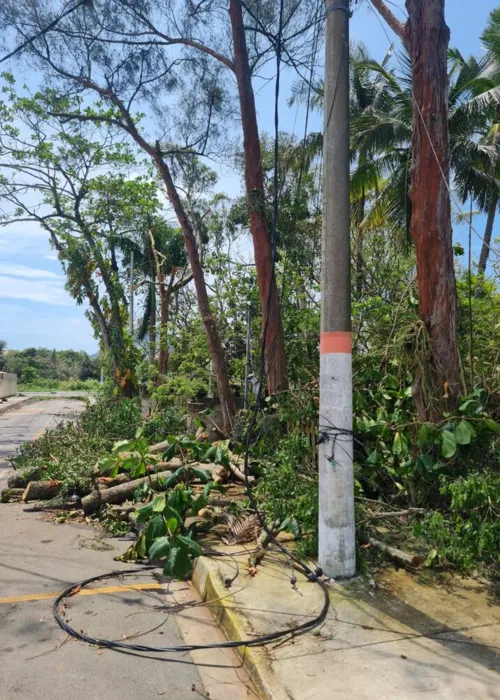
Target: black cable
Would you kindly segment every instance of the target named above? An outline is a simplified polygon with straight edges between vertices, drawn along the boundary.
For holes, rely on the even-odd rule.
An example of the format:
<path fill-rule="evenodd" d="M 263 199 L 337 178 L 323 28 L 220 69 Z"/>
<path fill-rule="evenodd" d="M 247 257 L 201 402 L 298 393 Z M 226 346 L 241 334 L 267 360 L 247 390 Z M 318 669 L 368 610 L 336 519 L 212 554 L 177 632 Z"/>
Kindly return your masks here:
<path fill-rule="evenodd" d="M 325 620 L 329 606 L 329 597 L 324 583 L 317 581 L 325 591 L 325 603 L 319 615 L 312 620 L 300 624 L 291 629 L 282 630 L 257 637 L 235 641 L 231 641 L 209 644 L 178 645 L 162 647 L 148 645 L 132 644 L 124 642 L 93 637 L 70 626 L 62 616 L 59 608 L 62 601 L 92 583 L 120 576 L 124 576 L 138 573 L 138 569 L 134 568 L 121 571 L 116 571 L 88 578 L 78 583 L 71 583 L 59 593 L 53 604 L 53 613 L 58 624 L 68 635 L 86 643 L 104 648 L 140 652 L 161 653 L 188 652 L 205 649 L 220 648 L 231 648 L 257 646 L 262 646 L 287 636 L 294 636 L 314 628 Z M 157 570 L 156 566 L 145 566 L 141 570 Z"/>

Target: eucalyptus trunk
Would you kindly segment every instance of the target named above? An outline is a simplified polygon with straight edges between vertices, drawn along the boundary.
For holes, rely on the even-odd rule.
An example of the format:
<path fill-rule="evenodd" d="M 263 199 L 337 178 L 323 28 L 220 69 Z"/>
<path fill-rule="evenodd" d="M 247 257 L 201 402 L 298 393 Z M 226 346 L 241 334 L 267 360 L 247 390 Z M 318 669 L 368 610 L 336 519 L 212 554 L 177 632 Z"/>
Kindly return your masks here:
<path fill-rule="evenodd" d="M 273 268 L 273 250 L 264 211 L 264 183 L 261 159 L 261 149 L 253 90 L 243 20 L 242 5 L 240 0 L 230 0 L 229 7 L 234 53 L 234 72 L 237 79 L 243 135 L 244 171 L 247 201 L 250 215 L 250 229 L 252 235 L 262 317 L 262 331 L 265 335 L 265 362 L 267 377 L 267 385 L 269 393 L 277 393 L 288 388 L 284 339 L 281 311 Z"/>
<path fill-rule="evenodd" d="M 413 121 L 410 199 L 412 204 L 410 231 L 415 245 L 419 296 L 419 315 L 428 333 L 430 353 L 427 366 L 420 366 L 416 374 L 415 397 L 421 420 L 438 420 L 444 411 L 456 405 L 460 390 L 459 360 L 456 336 L 457 302 L 453 255 L 449 179 L 448 90 L 447 57 L 449 33 L 444 14 L 445 0 L 407 0 L 408 21 L 406 27 L 406 39 L 411 61 L 413 92 Z M 425 395 L 424 382 L 429 382 L 430 394 Z"/>

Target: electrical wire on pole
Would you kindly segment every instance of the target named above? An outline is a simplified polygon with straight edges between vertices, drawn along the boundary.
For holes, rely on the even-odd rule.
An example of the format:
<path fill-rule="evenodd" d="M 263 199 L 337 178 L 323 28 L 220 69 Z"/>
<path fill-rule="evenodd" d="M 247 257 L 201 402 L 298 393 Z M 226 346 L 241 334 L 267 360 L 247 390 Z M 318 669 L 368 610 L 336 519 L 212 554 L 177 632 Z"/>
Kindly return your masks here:
<path fill-rule="evenodd" d="M 352 412 L 352 373 L 350 263 L 350 166 L 349 101 L 349 25 L 350 13 L 349 0 L 326 0 L 324 164 L 322 254 L 322 287 L 321 310 L 319 438 L 319 564 L 325 574 L 331 577 L 349 577 L 354 575 L 356 567 L 355 545 Z"/>

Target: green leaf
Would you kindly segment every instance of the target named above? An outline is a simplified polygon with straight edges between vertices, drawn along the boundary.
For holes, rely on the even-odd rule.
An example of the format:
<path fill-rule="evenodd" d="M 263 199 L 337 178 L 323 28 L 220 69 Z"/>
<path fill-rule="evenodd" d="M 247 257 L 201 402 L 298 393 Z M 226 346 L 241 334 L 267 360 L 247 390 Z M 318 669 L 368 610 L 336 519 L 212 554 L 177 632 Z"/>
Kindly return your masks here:
<path fill-rule="evenodd" d="M 189 470 L 193 478 L 197 478 L 203 483 L 207 483 L 211 480 L 211 476 L 210 472 L 204 469 L 195 467 L 190 467 Z"/>
<path fill-rule="evenodd" d="M 203 550 L 199 543 L 186 536 L 181 535 L 177 535 L 174 539 L 174 544 L 182 547 L 188 551 L 191 556 L 196 557 L 200 556 Z"/>
<path fill-rule="evenodd" d="M 166 500 L 166 495 L 163 493 L 156 496 L 155 497 L 152 502 L 152 510 L 158 513 L 162 513 L 165 509 L 167 501 Z"/>
<path fill-rule="evenodd" d="M 158 538 L 166 534 L 165 522 L 162 516 L 158 514 L 152 516 L 148 526 L 146 534 L 147 540 L 151 543 Z"/>
<path fill-rule="evenodd" d="M 404 454 L 408 453 L 408 446 L 406 438 L 399 432 L 396 432 L 395 435 L 392 450 L 393 454 L 398 456 Z"/>
<path fill-rule="evenodd" d="M 172 517 L 167 520 L 166 525 L 168 530 L 171 535 L 175 534 L 176 531 L 178 526 L 178 521 L 176 517 Z"/>
<path fill-rule="evenodd" d="M 484 420 L 484 424 L 485 428 L 492 432 L 496 433 L 500 432 L 500 424 L 495 421 L 495 420 L 488 418 Z"/>
<path fill-rule="evenodd" d="M 114 454 L 115 453 L 126 452 L 131 450 L 132 444 L 129 440 L 122 440 L 120 441 L 115 443 L 112 450 Z"/>
<path fill-rule="evenodd" d="M 209 461 L 213 460 L 217 448 L 216 447 L 212 445 L 212 446 L 208 448 L 208 449 L 202 457 L 203 461 Z"/>
<path fill-rule="evenodd" d="M 424 454 L 419 456 L 417 461 L 420 466 L 426 471 L 433 471 L 436 465 L 436 463 L 432 455 L 428 454 Z"/>
<path fill-rule="evenodd" d="M 374 449 L 367 458 L 366 463 L 372 465 L 372 466 L 376 466 L 379 461 L 380 456 L 377 449 Z"/>
<path fill-rule="evenodd" d="M 423 423 L 419 428 L 417 436 L 417 442 L 419 447 L 424 448 L 429 447 L 435 444 L 439 436 L 439 431 L 436 426 L 430 423 Z"/>
<path fill-rule="evenodd" d="M 139 525 L 139 523 L 144 523 L 152 515 L 153 511 L 152 502 L 136 510 L 137 516 L 136 521 Z"/>
<path fill-rule="evenodd" d="M 172 546 L 169 553 L 167 561 L 164 568 L 164 574 L 179 579 L 185 578 L 192 570 L 192 562 L 189 557 L 188 551 L 180 547 L 176 547 Z"/>
<path fill-rule="evenodd" d="M 165 536 L 159 538 L 154 541 L 149 550 L 149 559 L 153 560 L 161 558 L 167 556 L 169 553 L 172 545 L 171 543 L 171 539 L 169 536 Z"/>
<path fill-rule="evenodd" d="M 461 420 L 458 424 L 456 428 L 455 433 L 456 442 L 461 445 L 466 445 L 470 444 L 471 440 L 476 436 L 476 432 L 471 424 L 465 420 Z"/>
<path fill-rule="evenodd" d="M 217 463 L 220 463 L 222 459 L 222 451 L 220 447 L 217 447 L 215 454 L 215 459 L 213 460 Z"/>
<path fill-rule="evenodd" d="M 455 454 L 457 448 L 457 444 L 456 439 L 454 434 L 448 430 L 442 431 L 441 446 L 442 455 L 447 459 L 452 458 Z"/>
<path fill-rule="evenodd" d="M 163 460 L 168 462 L 169 461 L 174 457 L 176 451 L 176 447 L 177 447 L 176 443 L 172 443 L 163 454 Z"/>

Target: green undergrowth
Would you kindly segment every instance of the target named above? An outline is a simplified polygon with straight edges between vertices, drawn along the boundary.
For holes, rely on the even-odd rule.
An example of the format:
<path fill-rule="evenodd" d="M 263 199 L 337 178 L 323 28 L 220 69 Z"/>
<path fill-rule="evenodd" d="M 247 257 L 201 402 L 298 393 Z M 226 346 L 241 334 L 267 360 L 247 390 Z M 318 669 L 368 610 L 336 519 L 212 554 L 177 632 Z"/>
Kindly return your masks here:
<path fill-rule="evenodd" d="M 60 479 L 63 483 L 63 495 L 80 494 L 88 490 L 93 469 L 97 462 L 108 454 L 117 439 L 132 437 L 140 424 L 141 416 L 139 404 L 134 400 L 116 400 L 103 398 L 93 405 L 89 405 L 76 422 L 64 421 L 34 441 L 25 443 L 18 451 L 13 459 L 13 465 L 16 470 L 29 473 L 36 478 L 45 479 Z"/>
<path fill-rule="evenodd" d="M 24 382 L 18 383 L 18 392 L 34 392 L 57 391 L 75 391 L 94 392 L 98 391 L 100 385 L 98 381 L 93 379 L 81 380 L 65 380 L 43 379 L 38 378 L 31 382 Z"/>
<path fill-rule="evenodd" d="M 400 376 L 374 371 L 365 378 L 363 389 L 356 390 L 354 398 L 355 413 L 354 426 L 355 487 L 357 518 L 361 530 L 419 552 L 426 552 L 426 565 L 445 567 L 468 573 L 479 570 L 494 576 L 500 575 L 500 427 L 494 417 L 494 405 L 485 391 L 477 390 L 464 398 L 456 411 L 450 413 L 438 424 L 420 423 L 415 416 L 411 394 L 411 375 Z M 258 498 L 269 519 L 281 523 L 299 537 L 299 549 L 303 554 L 314 556 L 317 550 L 318 480 L 314 442 L 311 438 L 311 426 L 318 422 L 316 389 L 269 402 L 260 416 L 252 451 L 262 459 L 262 472 L 257 491 Z M 410 515 L 404 520 L 369 520 L 373 510 L 387 511 L 423 507 L 425 514 Z"/>

